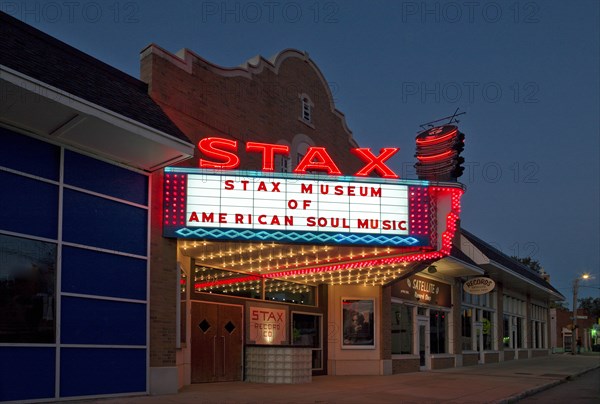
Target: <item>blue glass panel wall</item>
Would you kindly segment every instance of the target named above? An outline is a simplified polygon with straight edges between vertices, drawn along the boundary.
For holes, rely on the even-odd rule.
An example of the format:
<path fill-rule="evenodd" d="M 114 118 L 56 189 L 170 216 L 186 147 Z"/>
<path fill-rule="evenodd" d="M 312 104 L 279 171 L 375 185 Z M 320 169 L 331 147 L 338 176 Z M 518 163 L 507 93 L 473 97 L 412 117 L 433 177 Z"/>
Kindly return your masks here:
<path fill-rule="evenodd" d="M 77 153 L 66 150 L 65 155 L 64 182 L 68 184 L 96 192 L 143 205 L 147 205 L 148 185 L 147 177 L 141 174 Z"/>
<path fill-rule="evenodd" d="M 62 291 L 66 292 L 142 300 L 146 300 L 146 284 L 147 260 L 71 247 L 63 247 L 62 266 Z"/>
<path fill-rule="evenodd" d="M 0 401 L 7 401 L 32 399 L 53 398 L 55 394 L 55 348 L 47 347 L 6 347 L 0 347 Z"/>
<path fill-rule="evenodd" d="M 56 239 L 58 226 L 58 186 L 53 184 L 6 172 L 0 170 L 0 186 L 2 193 L 0 200 L 0 229 L 42 237 Z"/>
<path fill-rule="evenodd" d="M 0 165 L 12 169 L 52 180 L 58 181 L 59 177 L 60 157 L 60 147 L 26 136 L 11 131 L 0 127 Z"/>
<path fill-rule="evenodd" d="M 112 394 L 130 392 L 146 392 L 146 351 L 142 349 L 78 348 L 62 348 L 61 352 L 60 373 L 61 371 L 60 393 L 61 397 L 67 397 L 89 395 Z"/>
<path fill-rule="evenodd" d="M 0 171 L 0 187 L 3 191 L 0 201 L 0 232 L 17 233 L 19 238 L 43 237 L 60 247 L 60 265 L 56 269 L 62 295 L 52 295 L 54 308 L 60 300 L 60 340 L 57 344 L 72 344 L 68 347 L 10 346 L 0 346 L 0 401 L 13 400 L 54 399 L 56 382 L 60 385 L 60 397 L 146 392 L 147 362 L 147 303 L 109 300 L 113 298 L 147 300 L 147 259 L 130 257 L 119 253 L 132 254 L 144 257 L 148 255 L 148 210 L 110 199 L 115 198 L 143 205 L 148 203 L 148 178 L 141 174 L 68 150 L 63 151 L 63 210 L 59 213 L 60 185 L 28 177 L 32 175 L 56 182 L 60 181 L 61 163 L 61 147 L 0 128 L 0 166 L 16 172 Z M 79 244 L 81 248 L 60 244 L 58 226 L 62 226 L 62 242 Z M 70 185 L 99 195 L 73 190 Z M 60 357 L 60 370 L 56 372 L 57 353 Z M 112 250 L 118 254 L 95 249 Z M 61 213 L 63 221 L 59 223 Z"/>
<path fill-rule="evenodd" d="M 147 245 L 147 210 L 73 190 L 64 189 L 63 230 L 63 240 L 70 242 L 139 255 L 146 255 Z"/>
<path fill-rule="evenodd" d="M 146 345 L 146 304 L 63 296 L 61 308 L 61 342 L 67 344 L 96 344 L 119 345 Z"/>

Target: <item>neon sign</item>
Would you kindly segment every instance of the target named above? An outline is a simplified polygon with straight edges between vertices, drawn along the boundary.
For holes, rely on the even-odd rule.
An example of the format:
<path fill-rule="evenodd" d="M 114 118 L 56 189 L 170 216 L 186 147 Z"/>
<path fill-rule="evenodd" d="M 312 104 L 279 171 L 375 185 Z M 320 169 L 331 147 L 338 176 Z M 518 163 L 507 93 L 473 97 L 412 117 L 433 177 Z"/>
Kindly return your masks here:
<path fill-rule="evenodd" d="M 235 140 L 213 137 L 209 137 L 199 141 L 198 146 L 200 151 L 212 160 L 201 158 L 199 164 L 199 168 L 232 170 L 238 168 L 240 164 L 240 159 L 237 154 L 239 143 Z M 384 178 L 398 178 L 397 174 L 384 163 L 397 152 L 400 148 L 383 148 L 378 156 L 374 155 L 370 148 L 354 148 L 350 151 L 355 155 L 365 164 L 363 168 L 356 172 L 354 176 L 365 177 L 374 172 Z M 324 147 L 311 146 L 292 172 L 299 174 L 304 174 L 308 171 L 322 171 L 329 175 L 341 175 L 342 173 L 332 158 Z M 289 156 L 289 146 L 285 145 L 253 142 L 246 142 L 246 152 L 262 154 L 262 171 L 269 172 L 274 172 L 274 159 L 276 154 L 285 156 Z"/>
<path fill-rule="evenodd" d="M 262 172 L 234 170 L 241 164 L 236 140 L 212 137 L 200 140 L 198 145 L 203 155 L 197 168 L 165 168 L 163 231 L 164 236 L 177 238 L 260 241 L 313 244 L 390 246 L 418 253 L 409 256 L 418 260 L 434 258 L 448 254 L 460 210 L 459 200 L 464 188 L 458 183 L 432 183 L 424 180 L 401 180 L 385 163 L 400 149 L 396 148 L 383 148 L 377 156 L 367 148 L 350 149 L 365 165 L 352 176 L 343 176 L 337 165 L 324 147 L 310 147 L 291 173 L 274 173 L 275 155 L 289 155 L 289 145 L 247 142 L 244 150 L 248 153 L 259 153 L 262 157 Z M 366 177 L 375 172 L 382 178 Z"/>

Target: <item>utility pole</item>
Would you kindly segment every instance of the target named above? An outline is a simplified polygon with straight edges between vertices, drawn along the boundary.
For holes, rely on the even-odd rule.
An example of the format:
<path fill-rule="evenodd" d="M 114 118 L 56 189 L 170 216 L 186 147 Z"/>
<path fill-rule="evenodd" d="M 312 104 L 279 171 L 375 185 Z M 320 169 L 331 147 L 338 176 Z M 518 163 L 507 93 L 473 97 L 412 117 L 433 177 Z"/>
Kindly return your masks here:
<path fill-rule="evenodd" d="M 590 278 L 590 274 L 584 274 L 580 277 L 574 279 L 573 286 L 573 315 L 572 326 L 573 324 L 572 333 L 572 355 L 576 355 L 577 353 L 578 330 L 577 325 L 577 300 L 579 284 L 580 279 L 586 280 Z"/>
<path fill-rule="evenodd" d="M 579 278 L 576 278 L 573 283 L 573 316 L 572 325 L 573 323 L 572 332 L 572 342 L 571 346 L 572 350 L 572 355 L 577 355 L 577 337 L 578 333 L 577 326 L 577 299 L 579 283 Z"/>

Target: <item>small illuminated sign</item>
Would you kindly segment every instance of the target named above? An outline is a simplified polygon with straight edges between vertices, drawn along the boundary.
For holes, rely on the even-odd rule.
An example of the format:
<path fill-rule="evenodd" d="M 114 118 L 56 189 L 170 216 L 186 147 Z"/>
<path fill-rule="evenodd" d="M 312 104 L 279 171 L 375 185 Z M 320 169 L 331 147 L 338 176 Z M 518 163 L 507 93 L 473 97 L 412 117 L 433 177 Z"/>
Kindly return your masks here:
<path fill-rule="evenodd" d="M 392 285 L 392 296 L 410 301 L 446 307 L 451 307 L 451 286 L 448 284 L 416 275 L 415 275 L 398 282 Z"/>
<path fill-rule="evenodd" d="M 489 293 L 494 289 L 495 285 L 495 281 L 490 278 L 484 277 L 478 277 L 466 281 L 463 285 L 463 290 L 468 293 L 475 295 L 479 295 Z"/>
<path fill-rule="evenodd" d="M 249 338 L 253 343 L 261 345 L 280 345 L 286 343 L 287 333 L 286 310 L 261 307 L 249 307 Z"/>

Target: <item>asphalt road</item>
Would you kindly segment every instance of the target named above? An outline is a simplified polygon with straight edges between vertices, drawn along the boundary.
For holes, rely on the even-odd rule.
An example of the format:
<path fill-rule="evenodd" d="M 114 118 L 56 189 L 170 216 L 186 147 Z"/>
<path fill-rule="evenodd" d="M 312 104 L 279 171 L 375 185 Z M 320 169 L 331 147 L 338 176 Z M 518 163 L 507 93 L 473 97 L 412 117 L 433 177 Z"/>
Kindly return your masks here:
<path fill-rule="evenodd" d="M 595 370 L 588 372 L 581 376 L 534 395 L 518 401 L 519 404 L 546 403 L 559 403 L 596 404 L 600 403 L 600 367 Z"/>

